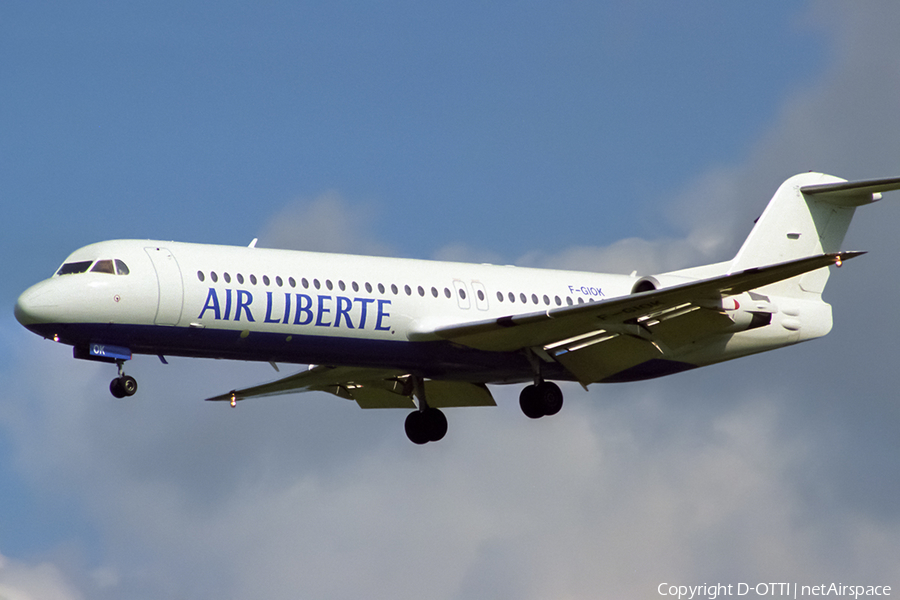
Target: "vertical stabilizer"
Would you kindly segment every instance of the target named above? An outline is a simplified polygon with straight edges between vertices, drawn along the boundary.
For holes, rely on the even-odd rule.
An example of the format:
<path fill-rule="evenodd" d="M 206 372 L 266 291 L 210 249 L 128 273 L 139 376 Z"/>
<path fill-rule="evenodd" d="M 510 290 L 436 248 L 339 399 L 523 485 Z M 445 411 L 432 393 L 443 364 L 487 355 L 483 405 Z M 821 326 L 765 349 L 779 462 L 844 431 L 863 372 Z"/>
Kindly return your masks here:
<path fill-rule="evenodd" d="M 880 200 L 880 192 L 900 188 L 900 179 L 859 182 L 851 182 L 832 176 L 819 173 L 804 173 L 788 179 L 778 189 L 746 240 L 731 263 L 731 272 L 827 253 L 838 252 L 857 206 Z M 830 272 L 825 268 L 776 284 L 778 293 L 789 295 L 803 293 L 822 294 Z"/>

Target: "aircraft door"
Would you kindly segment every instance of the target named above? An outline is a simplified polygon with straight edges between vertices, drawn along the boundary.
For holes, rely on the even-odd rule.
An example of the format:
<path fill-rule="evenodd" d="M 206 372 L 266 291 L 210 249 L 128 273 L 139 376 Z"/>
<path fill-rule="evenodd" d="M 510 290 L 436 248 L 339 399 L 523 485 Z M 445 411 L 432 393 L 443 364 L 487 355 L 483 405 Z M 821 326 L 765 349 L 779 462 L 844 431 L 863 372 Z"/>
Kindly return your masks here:
<path fill-rule="evenodd" d="M 466 286 L 464 282 L 454 278 L 453 283 L 457 296 L 459 307 L 463 309 L 470 309 L 471 303 Z"/>
<path fill-rule="evenodd" d="M 167 248 L 153 247 L 148 247 L 144 249 L 151 259 L 156 273 L 158 284 L 158 308 L 154 322 L 158 325 L 177 325 L 181 318 L 183 306 L 183 283 L 180 268 L 173 254 Z"/>
<path fill-rule="evenodd" d="M 481 282 L 472 280 L 471 284 L 475 298 L 476 307 L 480 310 L 488 310 L 488 300 L 486 291 L 484 286 Z"/>

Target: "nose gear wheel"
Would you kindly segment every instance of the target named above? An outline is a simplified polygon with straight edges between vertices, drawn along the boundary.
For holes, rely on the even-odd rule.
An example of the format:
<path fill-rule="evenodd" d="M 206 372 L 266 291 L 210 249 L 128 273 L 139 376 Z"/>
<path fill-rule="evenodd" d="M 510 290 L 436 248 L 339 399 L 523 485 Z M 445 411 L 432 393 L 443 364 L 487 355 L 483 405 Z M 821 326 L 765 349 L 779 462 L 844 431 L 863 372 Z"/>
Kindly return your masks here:
<path fill-rule="evenodd" d="M 137 391 L 137 382 L 135 378 L 131 376 L 123 375 L 123 376 L 113 379 L 110 384 L 110 391 L 114 397 L 121 398 L 133 396 Z"/>
<path fill-rule="evenodd" d="M 119 376 L 111 381 L 109 388 L 112 395 L 117 398 L 121 398 L 133 396 L 137 392 L 138 386 L 137 382 L 135 378 L 124 373 L 124 360 L 117 361 Z"/>

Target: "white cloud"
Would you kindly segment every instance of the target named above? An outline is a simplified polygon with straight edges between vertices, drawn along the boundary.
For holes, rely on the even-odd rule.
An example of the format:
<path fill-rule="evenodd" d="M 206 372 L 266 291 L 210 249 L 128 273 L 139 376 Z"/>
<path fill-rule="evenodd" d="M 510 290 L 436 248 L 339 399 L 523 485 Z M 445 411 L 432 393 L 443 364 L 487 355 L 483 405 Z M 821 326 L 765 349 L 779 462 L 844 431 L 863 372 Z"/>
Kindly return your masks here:
<path fill-rule="evenodd" d="M 530 421 L 518 412 L 515 388 L 496 388 L 500 408 L 448 410 L 451 431 L 442 443 L 413 448 L 402 434 L 402 411 L 362 411 L 333 397 L 312 395 L 242 404 L 235 409 L 199 402 L 208 389 L 235 377 L 266 379 L 264 366 L 239 374 L 232 365 L 178 359 L 168 366 L 140 357 L 133 366 L 142 383 L 141 394 L 125 402 L 106 397 L 105 385 L 111 373 L 101 365 L 73 361 L 48 342 L 24 343 L 23 365 L 53 369 L 59 376 L 19 398 L 30 406 L 6 424 L 35 487 L 74 495 L 103 539 L 99 562 L 84 579 L 85 597 L 186 596 L 238 598 L 253 594 L 275 599 L 296 597 L 459 598 L 482 596 L 520 598 L 616 598 L 651 595 L 659 582 L 744 578 L 815 581 L 844 569 L 880 581 L 892 574 L 900 540 L 899 525 L 838 507 L 809 505 L 801 475 L 821 458 L 815 429 L 784 430 L 793 389 L 777 382 L 785 373 L 721 397 L 717 387 L 758 364 L 699 372 L 642 384 L 598 386 L 589 393 L 567 384 L 567 409 L 552 419 Z"/>
<path fill-rule="evenodd" d="M 32 565 L 0 555 L 0 598 L 7 600 L 79 600 L 84 597 L 74 589 L 60 570 L 53 564 L 45 562 Z"/>
<path fill-rule="evenodd" d="M 435 251 L 431 258 L 435 260 L 454 262 L 486 263 L 493 264 L 503 264 L 505 261 L 504 257 L 494 252 L 482 249 L 472 248 L 462 243 L 452 243 L 444 246 Z"/>
<path fill-rule="evenodd" d="M 391 255 L 390 246 L 377 239 L 370 233 L 372 224 L 378 221 L 378 212 L 374 206 L 365 204 L 350 204 L 335 191 L 329 191 L 311 200 L 299 199 L 289 204 L 270 220 L 260 235 L 260 246 L 290 249 L 378 255 Z"/>

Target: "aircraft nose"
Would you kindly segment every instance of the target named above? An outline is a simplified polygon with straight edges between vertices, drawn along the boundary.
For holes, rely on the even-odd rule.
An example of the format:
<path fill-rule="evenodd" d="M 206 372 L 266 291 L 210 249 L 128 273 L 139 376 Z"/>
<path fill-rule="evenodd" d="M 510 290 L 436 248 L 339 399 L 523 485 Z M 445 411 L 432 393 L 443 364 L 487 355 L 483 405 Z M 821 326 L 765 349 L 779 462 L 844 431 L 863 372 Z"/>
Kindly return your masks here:
<path fill-rule="evenodd" d="M 29 329 L 34 325 L 52 322 L 58 308 L 58 304 L 44 281 L 29 288 L 19 296 L 14 311 L 16 319 L 24 326 Z"/>

